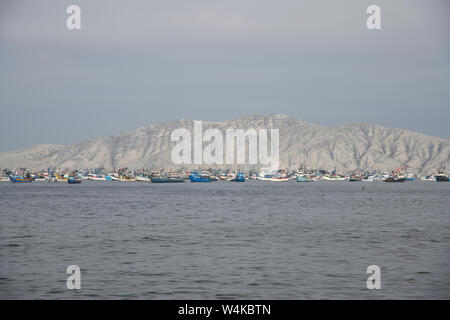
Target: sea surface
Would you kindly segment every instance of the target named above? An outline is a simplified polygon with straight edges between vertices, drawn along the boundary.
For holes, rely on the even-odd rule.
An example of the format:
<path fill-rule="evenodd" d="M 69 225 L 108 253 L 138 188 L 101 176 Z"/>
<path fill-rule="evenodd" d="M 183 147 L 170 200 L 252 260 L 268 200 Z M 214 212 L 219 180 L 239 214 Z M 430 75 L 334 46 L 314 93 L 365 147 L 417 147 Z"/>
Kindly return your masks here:
<path fill-rule="evenodd" d="M 263 181 L 166 184 L 85 181 L 80 185 L 38 182 L 27 184 L 0 183 L 0 298 L 5 299 L 311 299 L 450 299 L 450 183 L 422 182 L 389 183 L 346 182 L 276 183 Z M 81 290 L 68 290 L 66 286 L 66 267 L 77 264 L 81 270 Z M 381 290 L 368 290 L 366 283 L 369 275 L 366 270 L 369 265 L 379 265 L 381 272 Z"/>

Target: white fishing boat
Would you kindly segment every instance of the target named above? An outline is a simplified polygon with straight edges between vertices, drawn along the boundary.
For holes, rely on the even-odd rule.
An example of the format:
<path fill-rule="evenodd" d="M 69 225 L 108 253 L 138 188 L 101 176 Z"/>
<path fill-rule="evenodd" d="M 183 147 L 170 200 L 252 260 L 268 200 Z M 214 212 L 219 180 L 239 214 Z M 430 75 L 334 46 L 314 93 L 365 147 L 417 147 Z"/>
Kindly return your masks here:
<path fill-rule="evenodd" d="M 366 182 L 373 182 L 374 180 L 374 176 L 372 175 L 368 175 L 370 176 L 367 176 L 362 179 L 361 180 L 361 181 Z"/>
<path fill-rule="evenodd" d="M 290 180 L 289 177 L 274 177 L 269 179 L 271 180 L 269 181 L 276 182 L 285 182 Z"/>
<path fill-rule="evenodd" d="M 115 176 L 116 175 L 109 175 L 109 176 L 111 179 L 111 181 L 120 181 L 120 178 Z"/>
<path fill-rule="evenodd" d="M 88 180 L 99 181 L 105 181 L 106 179 L 106 177 L 102 175 L 89 174 L 88 176 Z"/>
<path fill-rule="evenodd" d="M 141 182 L 151 182 L 151 179 L 149 177 L 142 175 L 137 175 L 135 178 L 136 181 Z"/>
<path fill-rule="evenodd" d="M 281 182 L 289 181 L 289 177 L 282 175 L 281 175 L 274 173 L 261 172 L 256 178 L 258 180 L 264 181 Z"/>
<path fill-rule="evenodd" d="M 345 177 L 338 175 L 324 175 L 323 178 L 323 180 L 330 181 L 344 181 L 346 180 Z"/>

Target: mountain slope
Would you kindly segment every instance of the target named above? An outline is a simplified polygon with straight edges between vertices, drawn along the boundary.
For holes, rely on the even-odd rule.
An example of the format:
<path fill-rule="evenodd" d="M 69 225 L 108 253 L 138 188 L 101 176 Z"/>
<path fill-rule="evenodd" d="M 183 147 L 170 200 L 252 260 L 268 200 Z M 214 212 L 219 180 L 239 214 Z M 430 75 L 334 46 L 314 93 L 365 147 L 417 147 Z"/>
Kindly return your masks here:
<path fill-rule="evenodd" d="M 280 167 L 297 168 L 301 165 L 311 168 L 337 169 L 342 170 L 368 169 L 391 170 L 406 164 L 408 170 L 420 173 L 432 173 L 442 165 L 450 166 L 450 140 L 433 137 L 406 130 L 389 128 L 368 124 L 355 124 L 335 126 L 318 126 L 287 115 L 255 115 L 222 122 L 203 122 L 203 131 L 209 128 L 216 128 L 225 133 L 225 129 L 234 128 L 246 129 L 251 128 L 264 129 L 278 128 L 280 132 Z M 66 146 L 56 145 L 40 145 L 25 149 L 0 153 L 0 168 L 46 168 L 50 167 L 67 168 L 92 168 L 102 166 L 108 168 L 126 167 L 131 168 L 168 167 L 177 167 L 172 164 L 170 154 L 176 143 L 169 140 L 172 131 L 179 128 L 186 128 L 193 133 L 193 120 L 180 120 L 157 124 L 109 137 L 101 137 Z"/>

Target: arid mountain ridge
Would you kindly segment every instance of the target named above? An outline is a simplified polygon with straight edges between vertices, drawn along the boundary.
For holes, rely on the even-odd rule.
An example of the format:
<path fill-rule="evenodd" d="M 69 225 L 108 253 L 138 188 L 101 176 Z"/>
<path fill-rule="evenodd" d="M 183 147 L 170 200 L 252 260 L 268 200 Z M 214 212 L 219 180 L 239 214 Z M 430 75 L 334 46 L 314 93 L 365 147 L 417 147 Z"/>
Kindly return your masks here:
<path fill-rule="evenodd" d="M 333 126 L 319 126 L 291 116 L 278 114 L 274 115 L 253 115 L 222 122 L 203 122 L 203 131 L 209 128 L 216 128 L 225 133 L 225 129 L 279 129 L 280 157 L 280 167 L 296 169 L 301 166 L 312 169 L 337 169 L 341 171 L 364 170 L 392 170 L 404 165 L 408 171 L 424 174 L 435 172 L 441 166 L 450 167 L 450 140 L 430 136 L 403 129 L 389 128 L 377 125 L 361 123 Z M 39 145 L 29 148 L 0 153 L 0 168 L 28 168 L 43 169 L 53 167 L 75 169 L 104 167 L 109 169 L 126 167 L 135 169 L 148 168 L 176 168 L 171 159 L 171 150 L 177 143 L 170 140 L 172 131 L 179 128 L 185 128 L 192 132 L 194 121 L 181 119 L 157 124 L 108 137 L 100 137 L 68 145 Z M 236 167 L 264 167 L 261 165 L 190 165 L 194 167 L 219 167 L 223 168 Z"/>

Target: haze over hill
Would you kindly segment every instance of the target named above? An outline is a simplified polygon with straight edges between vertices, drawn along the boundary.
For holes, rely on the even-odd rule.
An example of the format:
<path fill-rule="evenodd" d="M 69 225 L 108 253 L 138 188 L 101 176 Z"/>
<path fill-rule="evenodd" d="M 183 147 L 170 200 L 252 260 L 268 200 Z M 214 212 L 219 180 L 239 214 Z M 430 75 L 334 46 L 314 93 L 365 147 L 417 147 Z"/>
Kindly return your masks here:
<path fill-rule="evenodd" d="M 360 123 L 335 126 L 319 126 L 291 116 L 276 114 L 278 115 L 253 115 L 222 122 L 203 122 L 203 131 L 209 128 L 216 128 L 222 131 L 232 128 L 247 129 L 251 128 L 258 129 L 279 129 L 280 157 L 280 167 L 296 169 L 300 166 L 317 169 L 331 169 L 336 168 L 343 171 L 361 169 L 393 170 L 405 164 L 408 171 L 426 174 L 435 172 L 437 168 L 443 165 L 450 167 L 450 140 L 430 136 L 402 129 L 396 129 L 370 124 Z M 108 137 L 101 137 L 68 145 L 38 145 L 30 148 L 0 153 L 0 168 L 17 168 L 21 167 L 41 169 L 52 167 L 73 169 L 102 167 L 109 168 L 171 168 L 178 167 L 171 162 L 171 150 L 177 143 L 170 140 L 172 131 L 179 128 L 185 128 L 193 132 L 193 120 L 182 119 L 139 128 L 135 130 Z M 247 165 L 234 165 L 233 167 L 250 167 Z M 230 167 L 228 164 L 215 167 Z"/>

